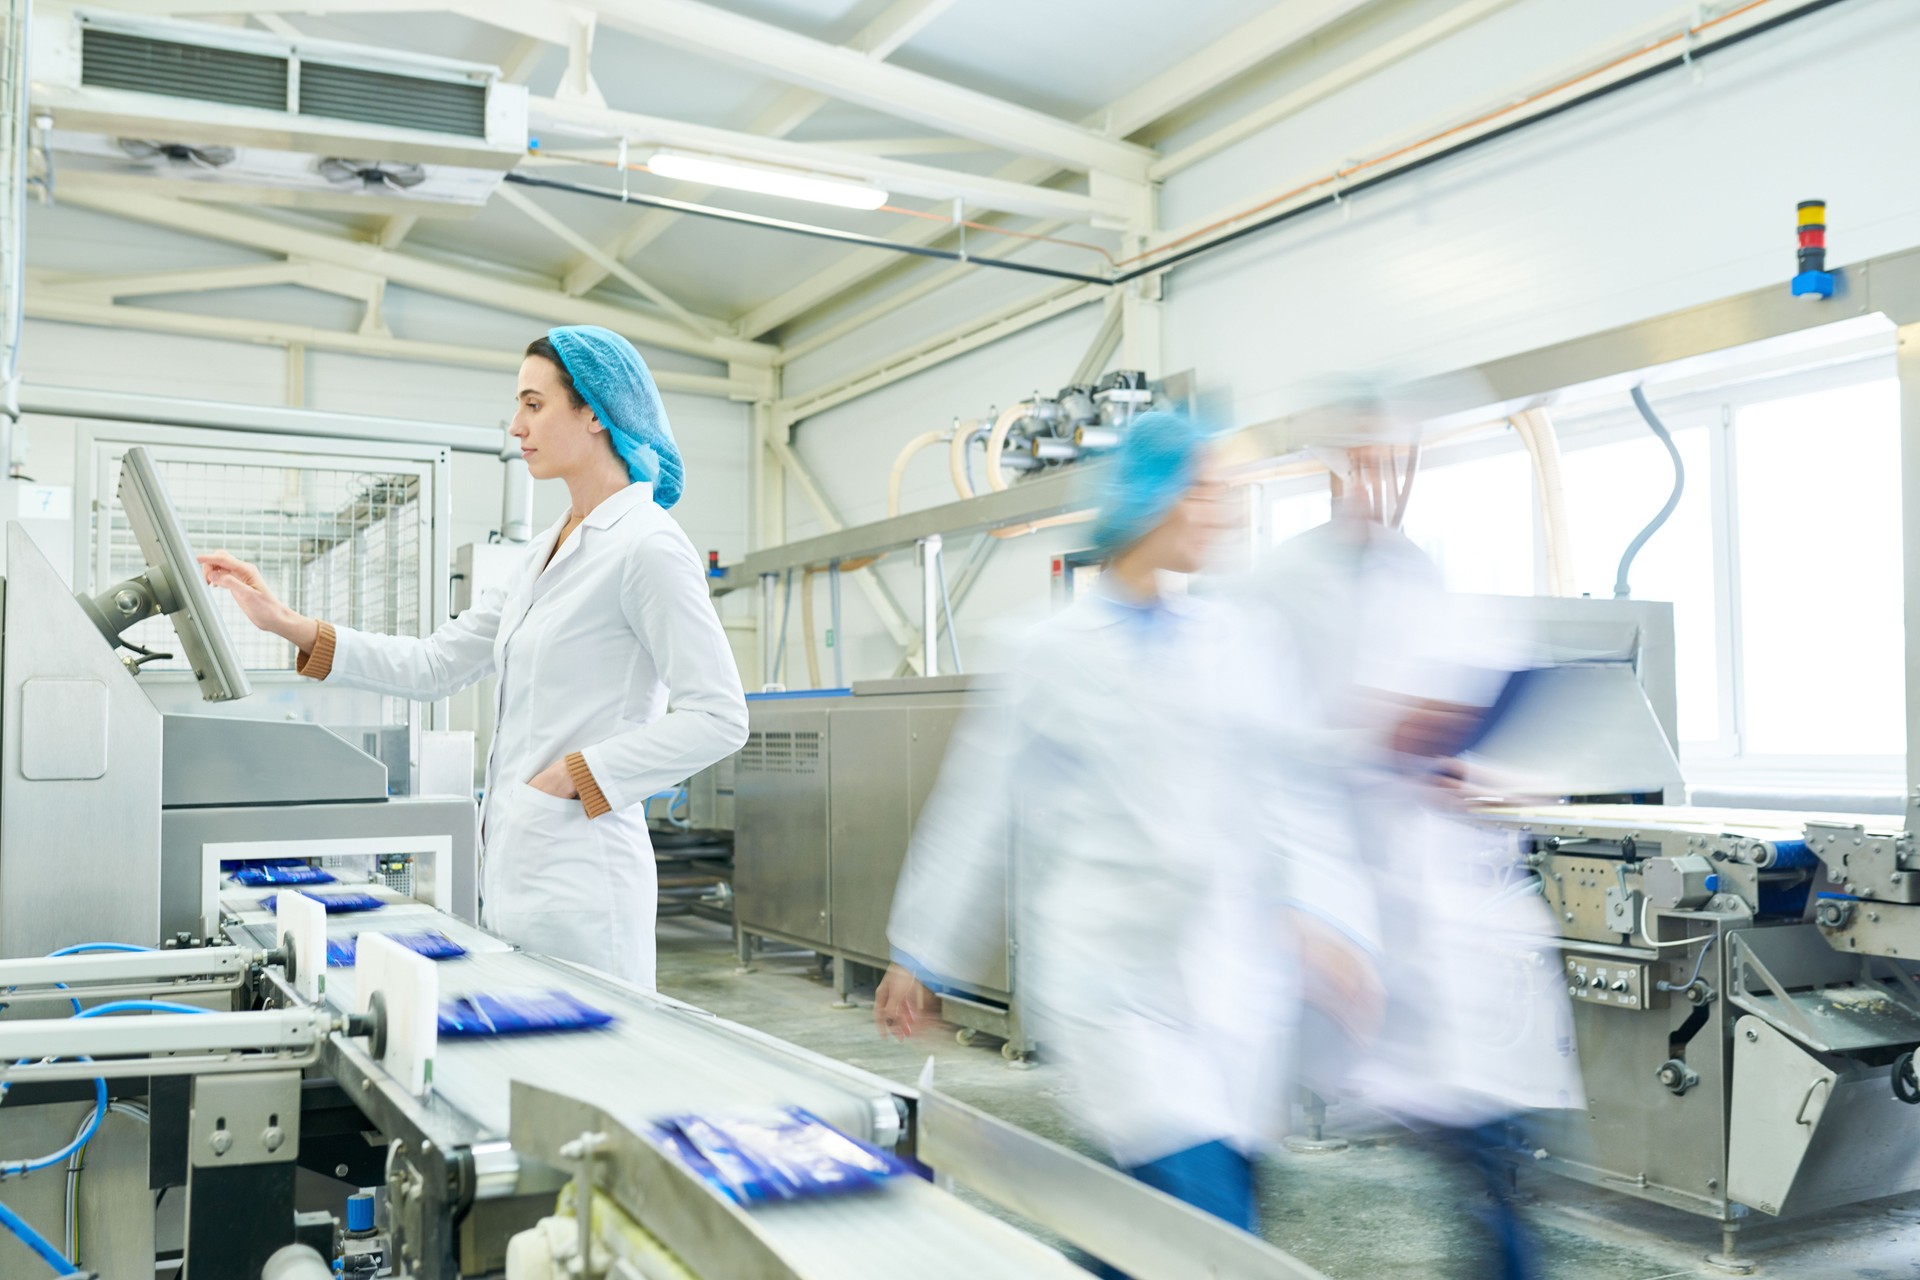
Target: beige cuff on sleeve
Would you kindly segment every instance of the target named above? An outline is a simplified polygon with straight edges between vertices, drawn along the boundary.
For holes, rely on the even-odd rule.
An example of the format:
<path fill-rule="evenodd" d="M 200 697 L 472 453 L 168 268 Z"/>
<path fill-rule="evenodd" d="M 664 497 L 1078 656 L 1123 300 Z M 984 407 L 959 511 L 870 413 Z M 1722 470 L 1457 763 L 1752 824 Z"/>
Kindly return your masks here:
<path fill-rule="evenodd" d="M 587 816 L 591 819 L 611 812 L 611 808 L 593 775 L 582 753 L 574 752 L 565 757 L 564 763 L 572 780 L 578 791 Z"/>
<path fill-rule="evenodd" d="M 335 651 L 336 636 L 335 629 L 327 621 L 319 621 L 315 645 L 310 653 L 302 653 L 297 657 L 296 673 L 316 680 L 325 680 L 330 673 Z"/>

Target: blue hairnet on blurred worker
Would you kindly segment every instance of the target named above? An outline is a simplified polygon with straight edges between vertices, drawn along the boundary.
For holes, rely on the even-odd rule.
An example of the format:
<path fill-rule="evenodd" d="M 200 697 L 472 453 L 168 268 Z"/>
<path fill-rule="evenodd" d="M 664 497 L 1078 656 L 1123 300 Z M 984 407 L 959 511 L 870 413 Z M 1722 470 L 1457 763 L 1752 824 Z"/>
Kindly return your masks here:
<path fill-rule="evenodd" d="M 1252 1155 L 1282 1131 L 1287 1100 L 1283 1084 L 1295 986 L 1282 863 L 1245 784 L 1245 759 L 1271 738 L 1300 693 L 1285 687 L 1285 662 L 1249 646 L 1250 632 L 1220 605 L 1185 594 L 1180 581 L 1202 568 L 1229 521 L 1231 498 L 1214 444 L 1185 417 L 1154 413 L 1138 419 L 1103 470 L 1093 542 L 1107 558 L 1097 586 L 1040 627 L 1011 655 L 1008 706 L 984 708 L 961 726 L 911 843 L 888 932 L 895 959 L 875 1000 L 881 1031 L 904 1036 L 933 1018 L 935 987 L 980 985 L 1004 946 L 996 924 L 1007 887 L 1007 835 L 1017 829 L 1017 982 L 1027 1029 L 1070 1079 L 1070 1108 L 1116 1163 L 1140 1179 L 1250 1231 L 1257 1224 Z"/>
<path fill-rule="evenodd" d="M 686 535 L 666 512 L 681 494 L 681 459 L 654 381 L 633 345 L 608 329 L 559 327 L 530 345 L 521 364 L 511 432 L 533 477 L 565 481 L 572 509 L 536 540 L 511 587 L 491 592 L 427 638 L 375 634 L 303 617 L 277 599 L 255 568 L 223 552 L 203 557 L 209 583 L 229 590 L 250 621 L 296 645 L 302 675 L 417 700 L 441 700 L 489 675 L 499 675 L 497 714 L 487 762 L 483 831 L 482 924 L 530 950 L 596 967 L 645 988 L 654 986 L 655 866 L 645 818 L 646 799 L 737 750 L 747 735 L 746 708 L 735 662 L 709 596 L 704 566 Z"/>

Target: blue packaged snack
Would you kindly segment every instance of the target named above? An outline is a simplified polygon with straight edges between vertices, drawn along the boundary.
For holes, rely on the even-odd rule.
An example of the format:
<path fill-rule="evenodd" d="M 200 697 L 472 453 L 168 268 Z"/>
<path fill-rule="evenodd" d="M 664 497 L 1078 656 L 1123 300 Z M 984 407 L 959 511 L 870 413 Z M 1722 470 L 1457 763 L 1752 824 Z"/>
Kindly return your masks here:
<path fill-rule="evenodd" d="M 909 1169 L 898 1157 L 847 1136 L 802 1108 L 792 1107 L 779 1111 L 718 1118 L 683 1116 L 664 1120 L 654 1132 L 668 1151 L 725 1194 L 742 1205 L 839 1195 L 872 1188 Z"/>
<path fill-rule="evenodd" d="M 247 887 L 282 886 L 336 883 L 336 877 L 323 869 L 300 863 L 271 864 L 243 866 L 232 874 L 235 883 Z"/>
<path fill-rule="evenodd" d="M 383 935 L 417 953 L 434 960 L 454 959 L 468 954 L 467 949 L 436 930 L 427 932 Z M 357 951 L 357 935 L 343 939 L 329 939 L 327 943 L 327 964 L 331 967 L 352 967 L 355 963 Z"/>
<path fill-rule="evenodd" d="M 385 904 L 378 896 L 361 892 L 318 892 L 302 891 L 305 896 L 321 903 L 329 914 L 370 911 L 383 908 Z M 269 912 L 275 911 L 278 895 L 270 894 L 263 897 L 260 904 L 262 909 Z"/>
<path fill-rule="evenodd" d="M 588 1004 L 561 990 L 519 990 L 488 993 L 476 992 L 442 1002 L 438 1017 L 438 1031 L 443 1038 L 477 1037 L 596 1028 L 613 1022 L 613 1015 Z"/>

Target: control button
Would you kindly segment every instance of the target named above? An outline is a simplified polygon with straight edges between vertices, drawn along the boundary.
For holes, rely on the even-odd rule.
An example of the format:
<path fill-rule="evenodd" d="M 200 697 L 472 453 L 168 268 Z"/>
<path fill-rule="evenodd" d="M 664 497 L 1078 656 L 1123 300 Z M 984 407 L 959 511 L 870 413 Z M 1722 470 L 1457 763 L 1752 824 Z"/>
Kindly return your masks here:
<path fill-rule="evenodd" d="M 1603 978 L 1596 975 L 1589 980 L 1589 985 L 1594 988 L 1600 988 L 1604 986 L 1605 982 Z"/>
<path fill-rule="evenodd" d="M 1625 992 L 1629 990 L 1629 984 L 1623 979 L 1617 979 L 1611 985 L 1611 990 L 1615 992 Z"/>

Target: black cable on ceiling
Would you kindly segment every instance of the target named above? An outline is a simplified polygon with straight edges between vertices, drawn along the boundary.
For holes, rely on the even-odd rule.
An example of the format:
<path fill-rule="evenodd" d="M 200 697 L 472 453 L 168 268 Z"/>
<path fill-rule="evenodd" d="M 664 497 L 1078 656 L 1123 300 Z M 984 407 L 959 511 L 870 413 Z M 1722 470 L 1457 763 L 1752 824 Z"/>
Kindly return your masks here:
<path fill-rule="evenodd" d="M 1339 191 L 1295 205 L 1180 251 L 1122 272 L 1100 275 L 968 254 L 810 224 L 738 212 L 664 197 L 535 177 L 511 171 L 504 175 L 505 182 L 669 210 L 689 215 L 898 253 L 1112 288 L 1171 268 L 1314 211 L 1324 209 L 1425 168 L 1456 157 L 1715 54 L 1839 4 L 1846 0 L 1812 0 L 1805 4 L 1708 43 L 1696 46 L 1590 91 L 1344 187 Z"/>

